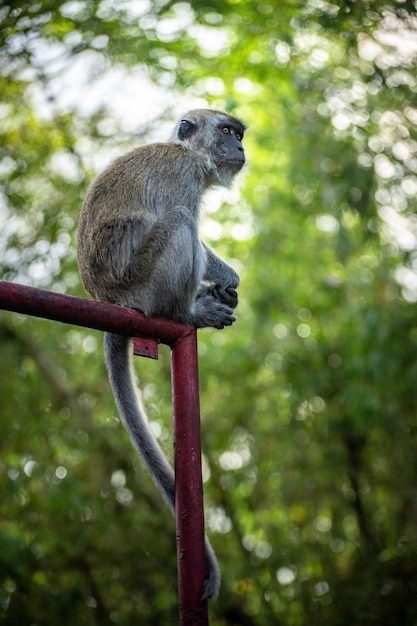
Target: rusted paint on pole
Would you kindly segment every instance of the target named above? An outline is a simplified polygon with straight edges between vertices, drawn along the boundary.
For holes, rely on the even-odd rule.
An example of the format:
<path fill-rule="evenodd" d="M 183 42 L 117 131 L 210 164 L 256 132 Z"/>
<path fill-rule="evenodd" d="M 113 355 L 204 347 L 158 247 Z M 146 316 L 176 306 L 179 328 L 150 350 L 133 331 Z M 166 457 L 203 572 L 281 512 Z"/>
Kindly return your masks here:
<path fill-rule="evenodd" d="M 177 551 L 180 626 L 208 626 L 207 601 L 201 602 L 201 596 L 205 573 L 204 518 L 202 476 L 201 455 L 200 418 L 197 345 L 197 334 L 194 328 L 174 345 L 172 352 L 172 385 L 174 424 L 176 495 Z"/>
<path fill-rule="evenodd" d="M 172 381 L 176 484 L 176 508 L 179 602 L 180 626 L 208 626 L 207 602 L 200 601 L 205 571 L 204 520 L 201 463 L 200 421 L 197 342 L 195 328 L 183 325 L 164 319 L 146 318 L 137 311 L 119 306 L 51 292 L 0 280 L 0 309 L 6 310 L 133 337 L 145 338 L 151 342 L 137 342 L 136 351 L 153 358 L 157 357 L 157 344 L 161 342 L 170 346 L 172 350 Z"/>

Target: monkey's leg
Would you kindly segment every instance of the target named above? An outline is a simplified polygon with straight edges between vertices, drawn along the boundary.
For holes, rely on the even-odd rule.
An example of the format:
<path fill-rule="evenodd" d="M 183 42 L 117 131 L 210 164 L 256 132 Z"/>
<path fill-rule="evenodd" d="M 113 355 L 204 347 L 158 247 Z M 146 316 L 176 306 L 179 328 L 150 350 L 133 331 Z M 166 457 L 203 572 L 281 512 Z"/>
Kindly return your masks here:
<path fill-rule="evenodd" d="M 179 206 L 168 210 L 152 229 L 141 246 L 133 254 L 122 281 L 131 286 L 124 299 L 124 304 L 140 310 L 147 316 L 161 316 L 198 327 L 209 326 L 220 328 L 232 324 L 235 319 L 229 306 L 211 294 L 206 293 L 197 298 L 198 288 L 205 272 L 206 264 L 206 252 L 200 242 L 194 217 L 186 207 Z"/>

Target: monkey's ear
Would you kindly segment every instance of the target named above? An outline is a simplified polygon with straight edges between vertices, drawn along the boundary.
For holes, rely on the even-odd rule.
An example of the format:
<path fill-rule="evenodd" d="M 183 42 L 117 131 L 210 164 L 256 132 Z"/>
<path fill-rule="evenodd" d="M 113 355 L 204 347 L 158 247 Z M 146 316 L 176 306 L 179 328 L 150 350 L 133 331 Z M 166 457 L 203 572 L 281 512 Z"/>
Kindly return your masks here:
<path fill-rule="evenodd" d="M 190 137 L 194 131 L 195 127 L 195 123 L 190 121 L 191 120 L 184 119 L 180 122 L 178 130 L 178 139 L 182 141 Z"/>

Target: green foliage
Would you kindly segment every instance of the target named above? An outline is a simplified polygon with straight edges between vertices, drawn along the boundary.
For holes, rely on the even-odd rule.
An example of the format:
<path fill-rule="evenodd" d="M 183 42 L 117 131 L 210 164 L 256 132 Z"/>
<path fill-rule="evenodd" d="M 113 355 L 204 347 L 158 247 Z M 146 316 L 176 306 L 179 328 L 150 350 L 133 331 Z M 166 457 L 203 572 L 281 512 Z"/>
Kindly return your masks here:
<path fill-rule="evenodd" d="M 75 245 L 78 211 L 89 180 L 112 156 L 157 134 L 160 121 L 172 120 L 173 101 L 223 108 L 241 116 L 250 126 L 245 142 L 250 162 L 240 198 L 233 194 L 219 209 L 209 203 L 203 226 L 213 246 L 242 271 L 237 325 L 223 332 L 203 331 L 199 334 L 201 395 L 207 528 L 222 564 L 223 586 L 219 601 L 210 604 L 211 621 L 218 625 L 416 625 L 416 590 L 417 365 L 416 270 L 417 117 L 414 39 L 416 2 L 327 2 L 320 0 L 275 3 L 240 0 L 197 2 L 57 1 L 19 2 L 0 7 L 0 213 L 2 221 L 0 266 L 2 279 L 83 295 L 77 271 Z M 0 438 L 1 450 L 0 616 L 3 624 L 173 624 L 177 622 L 175 525 L 136 457 L 117 419 L 102 360 L 100 333 L 11 314 L 1 314 Z M 111 109 L 116 93 L 111 87 L 95 107 L 88 104 L 86 85 L 113 71 L 126 78 L 147 76 L 169 94 L 157 117 L 138 118 L 131 126 Z M 169 356 L 164 350 L 158 363 L 139 361 L 137 367 L 149 414 L 169 455 L 171 448 Z M 65 99 L 62 79 L 74 77 L 74 67 L 87 76 L 78 96 Z"/>

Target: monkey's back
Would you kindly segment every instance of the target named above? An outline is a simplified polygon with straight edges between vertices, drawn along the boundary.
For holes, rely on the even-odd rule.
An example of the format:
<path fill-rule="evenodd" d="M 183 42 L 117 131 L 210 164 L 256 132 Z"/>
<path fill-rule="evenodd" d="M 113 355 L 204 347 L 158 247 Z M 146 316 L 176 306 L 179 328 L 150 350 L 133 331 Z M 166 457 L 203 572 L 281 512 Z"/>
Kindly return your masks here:
<path fill-rule="evenodd" d="M 118 217 L 136 215 L 149 212 L 157 215 L 166 211 L 171 206 L 181 205 L 186 206 L 194 213 L 201 199 L 201 189 L 204 178 L 204 165 L 196 155 L 182 145 L 170 143 L 165 144 L 161 143 L 140 147 L 120 157 L 98 176 L 91 186 L 85 199 L 81 213 L 81 219 L 87 211 L 98 219 L 110 217 L 116 212 Z"/>
<path fill-rule="evenodd" d="M 89 189 L 81 210 L 78 229 L 78 258 L 80 271 L 86 290 L 94 296 L 104 299 L 99 288 L 109 270 L 108 264 L 112 262 L 112 237 L 116 240 L 123 228 L 132 232 L 132 240 L 124 233 L 128 246 L 132 250 L 141 243 L 134 233 L 140 232 L 142 240 L 167 211 L 178 206 L 186 207 L 196 219 L 197 218 L 202 195 L 205 186 L 204 182 L 206 171 L 204 162 L 191 150 L 181 145 L 173 143 L 160 143 L 140 147 L 120 157 L 98 176 Z M 125 249 L 121 254 L 129 254 Z"/>

